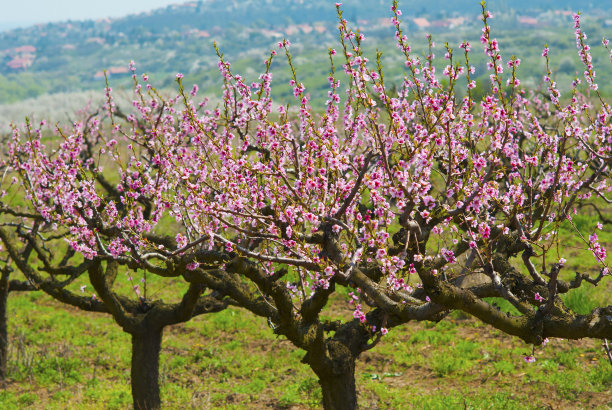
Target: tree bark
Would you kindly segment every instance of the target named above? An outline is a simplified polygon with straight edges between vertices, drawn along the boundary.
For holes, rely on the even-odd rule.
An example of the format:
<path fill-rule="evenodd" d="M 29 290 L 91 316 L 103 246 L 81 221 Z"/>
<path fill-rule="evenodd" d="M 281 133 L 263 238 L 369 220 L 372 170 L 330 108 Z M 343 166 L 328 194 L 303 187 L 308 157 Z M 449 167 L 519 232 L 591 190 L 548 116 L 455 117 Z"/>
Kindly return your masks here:
<path fill-rule="evenodd" d="M 342 409 L 351 410 L 357 408 L 357 401 L 354 368 L 352 370 L 338 374 L 319 375 L 319 383 L 322 389 L 323 404 L 324 410 L 338 410 Z"/>
<path fill-rule="evenodd" d="M 142 410 L 161 409 L 161 404 L 159 382 L 159 356 L 160 354 L 163 329 L 148 329 L 145 331 L 132 333 L 131 382 L 134 410 Z"/>
<path fill-rule="evenodd" d="M 355 379 L 355 363 L 356 359 L 347 347 L 343 344 L 337 341 L 331 341 L 327 340 L 325 344 L 325 351 L 320 354 L 313 354 L 310 352 L 306 360 L 318 377 L 322 391 L 323 403 L 324 410 L 351 410 L 357 408 L 357 399 Z"/>
<path fill-rule="evenodd" d="M 9 290 L 9 276 L 8 272 L 3 272 L 0 278 L 0 380 L 5 380 L 7 376 L 8 360 L 8 342 L 7 319 L 7 305 Z"/>

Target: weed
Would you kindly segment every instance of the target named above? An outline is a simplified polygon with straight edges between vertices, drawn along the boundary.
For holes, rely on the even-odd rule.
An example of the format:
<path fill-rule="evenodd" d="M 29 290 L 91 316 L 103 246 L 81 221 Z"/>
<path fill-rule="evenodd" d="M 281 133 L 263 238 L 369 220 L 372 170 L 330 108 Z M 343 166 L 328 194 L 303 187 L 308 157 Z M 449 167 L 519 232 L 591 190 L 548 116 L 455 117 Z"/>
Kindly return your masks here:
<path fill-rule="evenodd" d="M 37 401 L 38 397 L 36 394 L 32 393 L 25 393 L 21 395 L 20 395 L 17 400 L 20 405 L 24 406 L 28 406 L 32 405 Z"/>
<path fill-rule="evenodd" d="M 439 345 L 446 344 L 453 339 L 452 335 L 446 334 L 448 333 L 438 332 L 434 330 L 425 330 L 415 333 L 410 337 L 409 342 L 413 344 L 420 344 L 424 342 L 435 345 Z"/>
<path fill-rule="evenodd" d="M 493 367 L 495 371 L 496 374 L 510 374 L 514 371 L 515 367 L 513 363 L 505 361 L 497 361 L 493 363 Z"/>
<path fill-rule="evenodd" d="M 576 313 L 584 315 L 584 314 L 588 314 L 595 308 L 599 306 L 598 301 L 591 295 L 589 291 L 586 287 L 582 286 L 582 287 L 576 289 L 570 290 L 567 294 L 562 295 L 562 299 L 566 306 Z"/>
<path fill-rule="evenodd" d="M 454 349 L 456 354 L 460 355 L 465 358 L 470 359 L 477 359 L 480 355 L 478 351 L 478 344 L 474 342 L 465 340 L 461 340 L 455 345 Z"/>
<path fill-rule="evenodd" d="M 443 377 L 455 372 L 462 372 L 470 368 L 474 364 L 466 358 L 456 355 L 445 353 L 441 353 L 439 354 L 434 354 L 431 362 L 431 366 L 435 374 L 439 377 Z"/>

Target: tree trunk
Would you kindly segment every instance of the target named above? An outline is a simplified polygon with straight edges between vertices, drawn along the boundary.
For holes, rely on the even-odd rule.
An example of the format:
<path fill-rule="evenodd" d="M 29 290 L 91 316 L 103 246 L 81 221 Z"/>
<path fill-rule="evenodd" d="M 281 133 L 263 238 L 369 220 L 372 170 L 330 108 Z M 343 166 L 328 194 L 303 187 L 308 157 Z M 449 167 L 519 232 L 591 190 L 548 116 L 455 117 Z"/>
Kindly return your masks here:
<path fill-rule="evenodd" d="M 163 329 L 159 329 L 153 330 L 149 329 L 146 331 L 132 334 L 131 386 L 132 388 L 133 404 L 135 410 L 143 410 L 160 409 L 161 405 L 159 382 L 159 359 Z"/>
<path fill-rule="evenodd" d="M 355 358 L 347 347 L 336 341 L 326 341 L 324 354 L 311 354 L 314 352 L 309 352 L 307 361 L 319 379 L 319 383 L 322 389 L 323 404 L 324 410 L 349 410 L 357 408 L 357 399 L 355 379 Z"/>
<path fill-rule="evenodd" d="M 7 305 L 9 290 L 9 272 L 3 272 L 0 279 L 0 380 L 5 380 L 7 376 L 8 360 L 8 342 L 7 319 Z"/>
<path fill-rule="evenodd" d="M 331 374 L 323 376 L 319 376 L 319 383 L 322 389 L 323 404 L 324 410 L 338 410 L 342 409 L 351 410 L 357 408 L 357 401 L 355 380 L 353 367 L 352 371 L 344 372 L 340 374 Z"/>

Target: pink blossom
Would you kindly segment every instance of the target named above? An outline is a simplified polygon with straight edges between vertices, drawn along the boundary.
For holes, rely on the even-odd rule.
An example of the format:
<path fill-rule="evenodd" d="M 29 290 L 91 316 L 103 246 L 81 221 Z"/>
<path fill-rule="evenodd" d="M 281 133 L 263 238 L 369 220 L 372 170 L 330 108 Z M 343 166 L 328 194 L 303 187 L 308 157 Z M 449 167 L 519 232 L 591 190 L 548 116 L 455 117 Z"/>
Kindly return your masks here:
<path fill-rule="evenodd" d="M 198 268 L 199 267 L 199 263 L 195 262 L 192 262 L 188 264 L 187 263 L 186 268 L 187 270 L 192 271 Z"/>

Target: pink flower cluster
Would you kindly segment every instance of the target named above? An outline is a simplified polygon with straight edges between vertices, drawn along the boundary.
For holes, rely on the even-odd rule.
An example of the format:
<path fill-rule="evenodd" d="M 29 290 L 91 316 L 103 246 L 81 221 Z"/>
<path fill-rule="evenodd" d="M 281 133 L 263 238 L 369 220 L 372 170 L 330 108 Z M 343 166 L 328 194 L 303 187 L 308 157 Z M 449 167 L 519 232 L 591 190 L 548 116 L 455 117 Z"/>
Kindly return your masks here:
<path fill-rule="evenodd" d="M 342 60 L 341 74 L 330 68 L 328 100 L 320 116 L 311 107 L 305 83 L 300 81 L 291 62 L 288 39 L 277 44 L 288 56 L 296 110 L 281 106 L 273 112 L 271 63 L 277 52 L 273 49 L 257 82 L 246 82 L 219 53 L 218 69 L 223 83 L 222 106 L 209 109 L 205 101 L 196 101 L 197 85 L 188 93 L 182 89 L 182 74 L 177 74 L 179 94 L 164 100 L 156 93 L 143 91 L 136 74 L 133 113 L 122 123 L 117 117 L 111 88 L 106 88 L 106 114 L 113 125 L 107 132 L 102 117 L 75 123 L 71 130 L 56 129 L 61 142 L 44 147 L 40 130 L 16 129 L 9 148 L 12 166 L 18 171 L 31 204 L 46 221 L 62 227 L 71 246 L 87 258 L 119 259 L 149 270 L 195 248 L 214 249 L 251 258 L 269 273 L 287 265 L 300 277 L 300 285 L 286 285 L 298 305 L 318 291 L 329 289 L 338 276 L 349 275 L 356 266 L 375 266 L 384 279 L 378 282 L 391 295 L 411 289 L 409 275 L 426 271 L 444 272 L 456 270 L 463 246 L 486 253 L 493 242 L 511 233 L 545 252 L 557 237 L 550 232 L 592 193 L 603 197 L 612 190 L 607 175 L 612 151 L 612 108 L 604 103 L 597 112 L 577 94 L 563 107 L 554 82 L 547 76 L 552 105 L 520 89 L 515 71 L 521 60 L 506 61 L 513 90 L 509 95 L 503 88 L 504 65 L 498 41 L 492 37 L 486 12 L 481 40 L 490 70 L 491 92 L 478 102 L 471 97 L 473 67 L 469 63 L 470 44 L 463 41 L 459 46 L 466 55 L 465 64 L 456 61 L 449 46 L 443 82 L 435 71 L 433 51 L 424 57 L 412 54 L 400 26 L 401 11 L 393 6 L 397 45 L 404 54 L 407 74 L 396 94 L 386 88 L 381 64 L 372 64 L 362 49 L 363 35 L 350 29 L 346 20 L 339 19 L 341 49 L 329 51 L 332 61 Z M 589 49 L 576 16 L 576 37 L 588 85 L 596 90 Z M 169 219 L 175 247 L 169 250 L 150 240 L 152 232 L 166 232 Z M 606 251 L 594 235 L 588 243 L 598 263 L 606 265 Z M 455 91 L 466 80 L 468 95 L 458 99 Z M 355 319 L 366 320 L 361 304 L 356 304 Z M 409 220 L 420 229 L 398 231 Z M 339 84 L 346 84 L 346 99 L 340 99 Z M 200 268 L 198 262 L 186 264 L 188 271 Z M 315 233 L 324 232 L 324 239 L 316 240 Z M 426 247 L 418 248 L 425 237 L 429 242 Z M 334 237 L 334 249 L 326 241 Z"/>

